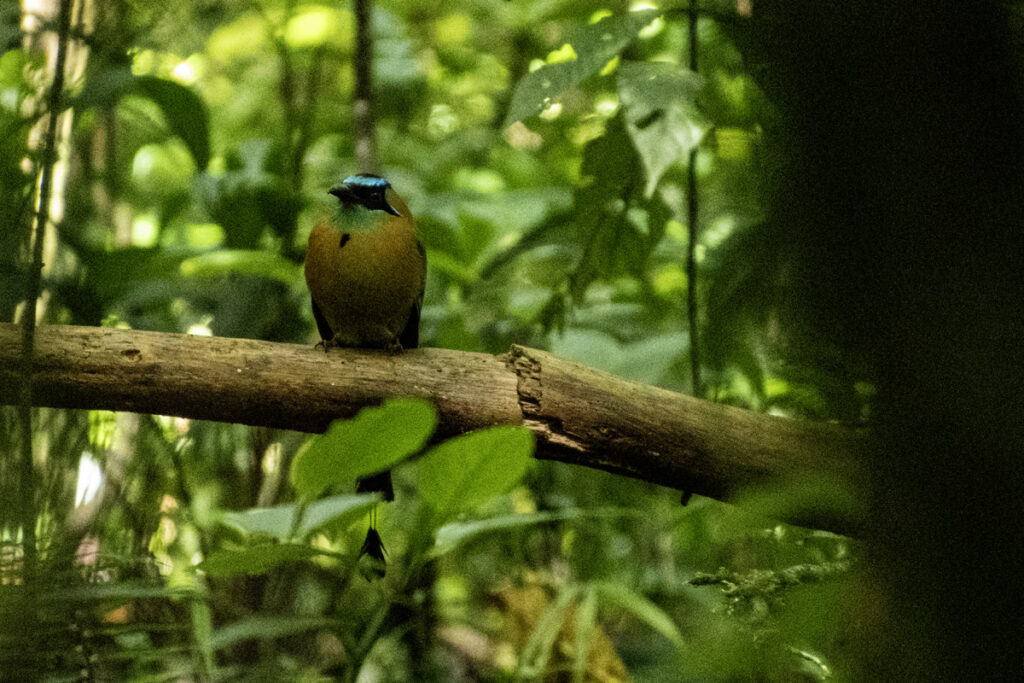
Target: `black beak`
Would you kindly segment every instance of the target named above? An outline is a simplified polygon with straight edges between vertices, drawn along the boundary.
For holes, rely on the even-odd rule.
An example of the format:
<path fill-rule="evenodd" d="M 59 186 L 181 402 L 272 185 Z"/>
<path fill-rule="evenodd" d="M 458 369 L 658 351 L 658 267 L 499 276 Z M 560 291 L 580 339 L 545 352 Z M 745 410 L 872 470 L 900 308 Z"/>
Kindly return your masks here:
<path fill-rule="evenodd" d="M 369 192 L 363 187 L 358 185 L 354 187 L 343 183 L 328 190 L 328 194 L 333 195 L 344 204 L 353 205 L 360 205 L 372 210 L 381 210 L 397 217 L 402 215 L 388 203 L 384 195 L 383 189 Z"/>
<path fill-rule="evenodd" d="M 356 201 L 356 197 L 349 186 L 345 184 L 341 184 L 332 188 L 327 193 L 336 197 L 336 198 L 345 203 Z"/>

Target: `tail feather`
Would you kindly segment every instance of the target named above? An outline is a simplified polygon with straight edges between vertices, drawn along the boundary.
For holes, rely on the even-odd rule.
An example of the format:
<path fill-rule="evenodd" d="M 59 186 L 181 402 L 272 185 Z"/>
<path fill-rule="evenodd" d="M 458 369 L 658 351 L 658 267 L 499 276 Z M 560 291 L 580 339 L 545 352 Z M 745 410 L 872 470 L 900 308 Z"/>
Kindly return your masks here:
<path fill-rule="evenodd" d="M 362 478 L 357 481 L 356 488 L 356 493 L 381 493 L 383 501 L 392 502 L 395 498 L 392 479 L 390 470 Z"/>

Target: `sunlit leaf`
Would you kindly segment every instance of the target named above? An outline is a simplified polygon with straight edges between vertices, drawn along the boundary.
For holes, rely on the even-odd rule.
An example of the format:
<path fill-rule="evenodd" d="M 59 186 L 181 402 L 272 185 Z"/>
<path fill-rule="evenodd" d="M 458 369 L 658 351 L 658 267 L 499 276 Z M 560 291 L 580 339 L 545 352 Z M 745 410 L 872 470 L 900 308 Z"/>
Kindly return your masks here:
<path fill-rule="evenodd" d="M 577 56 L 575 60 L 559 62 L 545 66 L 524 76 L 516 86 L 504 125 L 506 126 L 530 116 L 550 105 L 564 92 L 598 71 L 624 48 L 635 39 L 637 33 L 657 17 L 660 12 L 653 10 L 647 10 L 608 17 L 581 29 L 572 37 L 571 46 Z"/>
<path fill-rule="evenodd" d="M 194 168 L 189 152 L 183 145 L 172 139 L 166 143 L 145 145 L 137 150 L 132 161 L 131 170 L 132 184 L 144 199 L 151 200 L 187 192 L 193 176 Z"/>
<path fill-rule="evenodd" d="M 352 29 L 352 15 L 348 12 L 338 11 L 338 8 L 318 5 L 311 5 L 302 8 L 290 18 L 284 31 L 284 40 L 293 49 L 311 48 L 329 45 L 345 49 L 351 41 Z"/>
<path fill-rule="evenodd" d="M 437 421 L 436 409 L 429 402 L 418 399 L 389 399 L 381 407 L 365 408 L 353 419 L 335 421 L 324 435 L 315 438 L 308 448 L 300 453 L 293 462 L 291 480 L 298 493 L 307 499 L 312 499 L 333 486 L 354 481 L 360 477 L 384 471 L 399 461 L 421 450 L 432 433 Z"/>
<path fill-rule="evenodd" d="M 215 28 L 207 39 L 206 52 L 211 58 L 227 62 L 256 54 L 267 49 L 269 25 L 265 18 L 255 11 L 249 11 L 241 14 L 232 21 L 223 23 Z"/>

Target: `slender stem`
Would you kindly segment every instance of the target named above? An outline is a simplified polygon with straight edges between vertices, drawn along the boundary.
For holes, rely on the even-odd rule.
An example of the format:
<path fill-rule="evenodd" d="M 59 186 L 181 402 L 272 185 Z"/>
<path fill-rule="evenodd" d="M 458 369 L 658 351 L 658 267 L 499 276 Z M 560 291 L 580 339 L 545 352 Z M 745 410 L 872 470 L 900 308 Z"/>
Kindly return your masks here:
<path fill-rule="evenodd" d="M 298 179 L 301 163 L 301 157 L 297 157 L 296 153 L 300 114 L 297 110 L 298 106 L 295 68 L 289 48 L 283 37 L 278 36 L 273 39 L 277 51 L 281 69 L 281 78 L 279 84 L 279 90 L 283 109 L 285 133 L 286 173 L 290 188 L 296 194 L 299 190 Z M 285 7 L 285 23 L 293 16 L 295 4 L 294 0 L 287 0 Z"/>
<path fill-rule="evenodd" d="M 355 77 L 355 86 L 353 112 L 355 135 L 355 155 L 359 169 L 363 172 L 375 172 L 377 168 L 372 91 L 372 47 L 371 18 L 372 4 L 371 0 L 354 0 L 354 12 L 356 20 L 356 33 L 354 61 Z"/>
<path fill-rule="evenodd" d="M 293 151 L 293 188 L 297 194 L 301 192 L 303 181 L 303 167 L 302 162 L 311 141 L 319 96 L 318 87 L 323 70 L 324 50 L 321 46 L 312 51 L 311 60 L 306 76 L 306 81 L 303 94 L 302 110 L 298 120 L 298 132 Z"/>
<path fill-rule="evenodd" d="M 688 231 L 687 260 L 687 313 L 690 338 L 690 362 L 692 394 L 699 397 L 704 394 L 700 366 L 700 351 L 698 321 L 698 309 L 697 266 L 696 251 L 698 236 L 698 196 L 696 172 L 697 147 L 690 149 L 688 164 L 687 217 Z M 689 25 L 689 67 L 695 74 L 698 70 L 698 37 L 697 33 L 698 13 L 696 2 L 691 0 L 688 13 Z"/>
<path fill-rule="evenodd" d="M 19 473 L 20 481 L 20 506 L 25 576 L 30 577 L 34 574 L 37 557 L 35 528 L 36 520 L 32 435 L 32 390 L 37 301 L 40 293 L 44 234 L 49 218 L 53 170 L 57 156 L 56 135 L 64 83 L 64 77 L 72 4 L 73 0 L 61 0 L 59 8 L 57 43 L 53 78 L 48 99 L 48 116 L 43 145 L 36 216 L 29 240 L 31 247 L 31 260 L 26 270 L 23 311 L 21 317 L 21 356 L 23 373 L 20 391 L 19 420 L 22 433 Z"/>

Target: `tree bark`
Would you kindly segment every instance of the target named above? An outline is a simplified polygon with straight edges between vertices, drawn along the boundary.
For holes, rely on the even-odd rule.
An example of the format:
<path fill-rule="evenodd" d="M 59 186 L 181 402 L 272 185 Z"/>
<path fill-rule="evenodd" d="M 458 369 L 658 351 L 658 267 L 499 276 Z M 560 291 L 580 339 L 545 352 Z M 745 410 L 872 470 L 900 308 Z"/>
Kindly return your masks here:
<path fill-rule="evenodd" d="M 349 416 L 388 397 L 417 396 L 432 400 L 439 411 L 439 437 L 499 424 L 524 424 L 537 435 L 537 457 L 586 466 L 724 500 L 750 485 L 828 477 L 855 483 L 869 443 L 863 434 L 836 426 L 781 418 L 716 404 L 655 387 L 637 384 L 538 350 L 517 346 L 501 356 L 439 349 L 415 349 L 397 355 L 349 349 L 320 350 L 307 346 L 251 340 L 74 326 L 41 326 L 37 331 L 33 402 L 39 406 L 140 412 L 320 432 L 334 419 Z M 0 323 L 0 403 L 16 403 L 15 380 L 20 372 L 19 337 L 15 326 Z M 807 519 L 789 520 L 843 532 L 855 531 L 855 521 L 848 518 L 816 518 L 812 511 Z"/>

